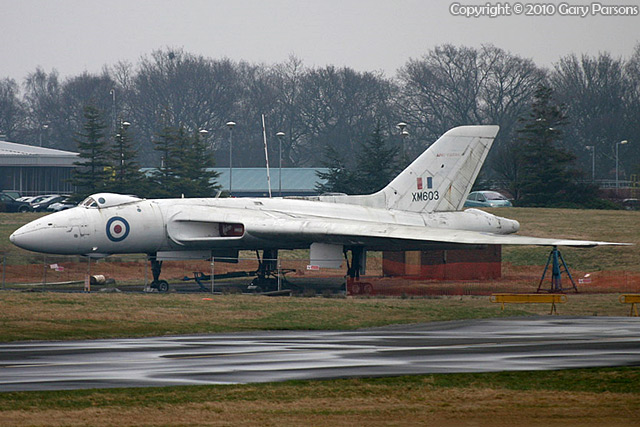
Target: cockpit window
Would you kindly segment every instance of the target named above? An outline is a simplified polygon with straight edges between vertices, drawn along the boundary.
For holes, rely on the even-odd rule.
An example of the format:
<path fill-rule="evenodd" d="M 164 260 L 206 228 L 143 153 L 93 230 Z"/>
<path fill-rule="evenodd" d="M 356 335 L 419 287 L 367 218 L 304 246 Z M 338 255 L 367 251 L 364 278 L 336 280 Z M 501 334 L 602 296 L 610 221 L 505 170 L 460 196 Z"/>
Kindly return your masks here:
<path fill-rule="evenodd" d="M 79 206 L 92 208 L 96 208 L 98 207 L 98 203 L 92 198 L 94 197 L 87 197 Z"/>
<path fill-rule="evenodd" d="M 117 194 L 107 193 L 101 193 L 99 194 L 95 194 L 86 198 L 80 205 L 80 206 L 88 208 L 103 208 L 127 204 L 128 203 L 136 202 L 142 200 L 139 198 L 134 196 Z"/>

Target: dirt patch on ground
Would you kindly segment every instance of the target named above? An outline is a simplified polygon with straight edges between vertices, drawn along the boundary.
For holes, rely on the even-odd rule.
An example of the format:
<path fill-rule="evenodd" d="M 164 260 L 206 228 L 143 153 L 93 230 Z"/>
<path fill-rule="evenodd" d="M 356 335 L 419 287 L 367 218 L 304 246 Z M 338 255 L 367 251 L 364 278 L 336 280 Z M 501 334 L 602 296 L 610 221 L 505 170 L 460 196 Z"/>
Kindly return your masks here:
<path fill-rule="evenodd" d="M 368 265 L 368 276 L 361 278 L 360 283 L 372 285 L 366 289 L 368 294 L 396 296 L 465 295 L 489 295 L 496 292 L 537 292 L 544 266 L 514 266 L 508 263 L 503 263 L 501 279 L 454 281 L 426 280 L 415 277 L 382 277 L 381 260 L 373 258 Z M 147 261 L 122 261 L 109 259 L 97 262 L 93 261 L 90 267 L 87 261 L 63 261 L 51 260 L 41 264 L 7 265 L 3 273 L 5 287 L 21 284 L 41 284 L 52 285 L 68 282 L 83 282 L 87 274 L 100 275 L 116 280 L 116 284 L 127 284 L 143 288 L 144 284 L 153 281 Z M 592 272 L 570 271 L 579 293 L 631 293 L 640 292 L 640 273 L 624 271 L 604 271 Z M 306 279 L 315 284 L 318 279 L 333 279 L 332 284 L 334 288 L 344 282 L 344 270 L 308 271 L 306 260 L 283 260 L 282 269 L 291 270 L 285 276 L 304 288 Z M 193 277 L 193 272 L 211 273 L 212 267 L 208 261 L 167 261 L 163 263 L 162 277 L 179 286 L 184 277 Z M 254 272 L 259 268 L 256 260 L 244 259 L 235 264 L 216 262 L 212 270 L 216 275 L 239 271 Z M 573 285 L 565 273 L 562 277 L 563 290 L 574 293 Z M 549 270 L 540 288 L 544 291 L 551 289 L 550 274 Z M 251 282 L 251 276 L 240 280 L 244 284 Z M 224 286 L 225 280 L 216 282 Z"/>

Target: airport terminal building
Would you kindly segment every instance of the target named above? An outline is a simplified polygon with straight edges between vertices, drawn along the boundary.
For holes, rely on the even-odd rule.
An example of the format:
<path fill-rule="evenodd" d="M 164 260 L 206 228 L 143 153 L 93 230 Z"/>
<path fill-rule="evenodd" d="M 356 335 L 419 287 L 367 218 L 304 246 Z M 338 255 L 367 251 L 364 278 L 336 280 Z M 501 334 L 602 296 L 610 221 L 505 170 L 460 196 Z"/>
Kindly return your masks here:
<path fill-rule="evenodd" d="M 0 190 L 16 192 L 23 196 L 27 196 L 43 194 L 68 194 L 73 192 L 73 187 L 69 182 L 74 165 L 78 158 L 78 153 L 20 144 L 0 140 Z"/>

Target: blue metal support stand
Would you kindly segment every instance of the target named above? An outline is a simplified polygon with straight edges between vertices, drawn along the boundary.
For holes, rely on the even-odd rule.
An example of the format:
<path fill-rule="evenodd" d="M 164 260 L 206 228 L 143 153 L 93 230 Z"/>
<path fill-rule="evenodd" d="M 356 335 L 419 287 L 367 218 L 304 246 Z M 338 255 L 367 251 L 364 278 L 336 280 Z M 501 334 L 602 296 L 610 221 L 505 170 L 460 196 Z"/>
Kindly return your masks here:
<path fill-rule="evenodd" d="M 552 264 L 551 287 L 545 291 L 552 293 L 560 293 L 564 291 L 561 278 L 563 270 L 567 275 L 572 284 L 573 290 L 578 294 L 578 290 L 565 261 L 557 246 L 554 246 L 550 253 L 538 287 L 537 292 L 541 292 L 543 283 L 550 263 Z"/>

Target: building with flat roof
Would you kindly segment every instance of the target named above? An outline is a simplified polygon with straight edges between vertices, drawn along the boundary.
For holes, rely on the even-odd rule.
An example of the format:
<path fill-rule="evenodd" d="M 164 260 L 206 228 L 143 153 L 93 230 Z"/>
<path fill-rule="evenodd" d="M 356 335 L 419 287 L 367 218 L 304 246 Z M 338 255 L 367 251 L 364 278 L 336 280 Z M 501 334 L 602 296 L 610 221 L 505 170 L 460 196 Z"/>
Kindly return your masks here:
<path fill-rule="evenodd" d="M 24 196 L 47 194 L 70 194 L 74 192 L 74 188 L 69 182 L 80 153 L 71 152 L 4 141 L 0 141 L 0 190 L 5 191 L 17 192 Z M 317 176 L 316 171 L 327 172 L 327 168 L 270 168 L 271 193 L 275 197 L 279 196 L 281 191 L 283 196 L 307 196 L 316 194 L 315 185 L 325 182 Z M 234 168 L 232 175 L 232 192 L 235 197 L 268 197 L 267 168 Z M 217 180 L 223 191 L 228 191 L 230 182 L 229 168 L 214 168 L 220 174 Z M 143 171 L 148 173 L 154 169 L 144 167 Z"/>
<path fill-rule="evenodd" d="M 326 181 L 318 177 L 316 172 L 327 172 L 328 168 L 281 168 L 271 168 L 268 179 L 266 168 L 233 168 L 231 176 L 229 168 L 211 168 L 220 175 L 214 180 L 220 187 L 220 191 L 229 192 L 230 183 L 233 197 L 269 197 L 269 181 L 270 181 L 272 197 L 287 196 L 312 196 L 317 195 L 316 185 L 326 183 Z M 149 176 L 156 168 L 142 168 L 143 172 Z"/>
<path fill-rule="evenodd" d="M 73 192 L 73 187 L 69 182 L 72 171 L 75 167 L 74 162 L 78 161 L 78 153 L 27 145 L 4 141 L 0 141 L 0 190 L 17 192 L 24 196 L 47 194 L 68 194 Z"/>

